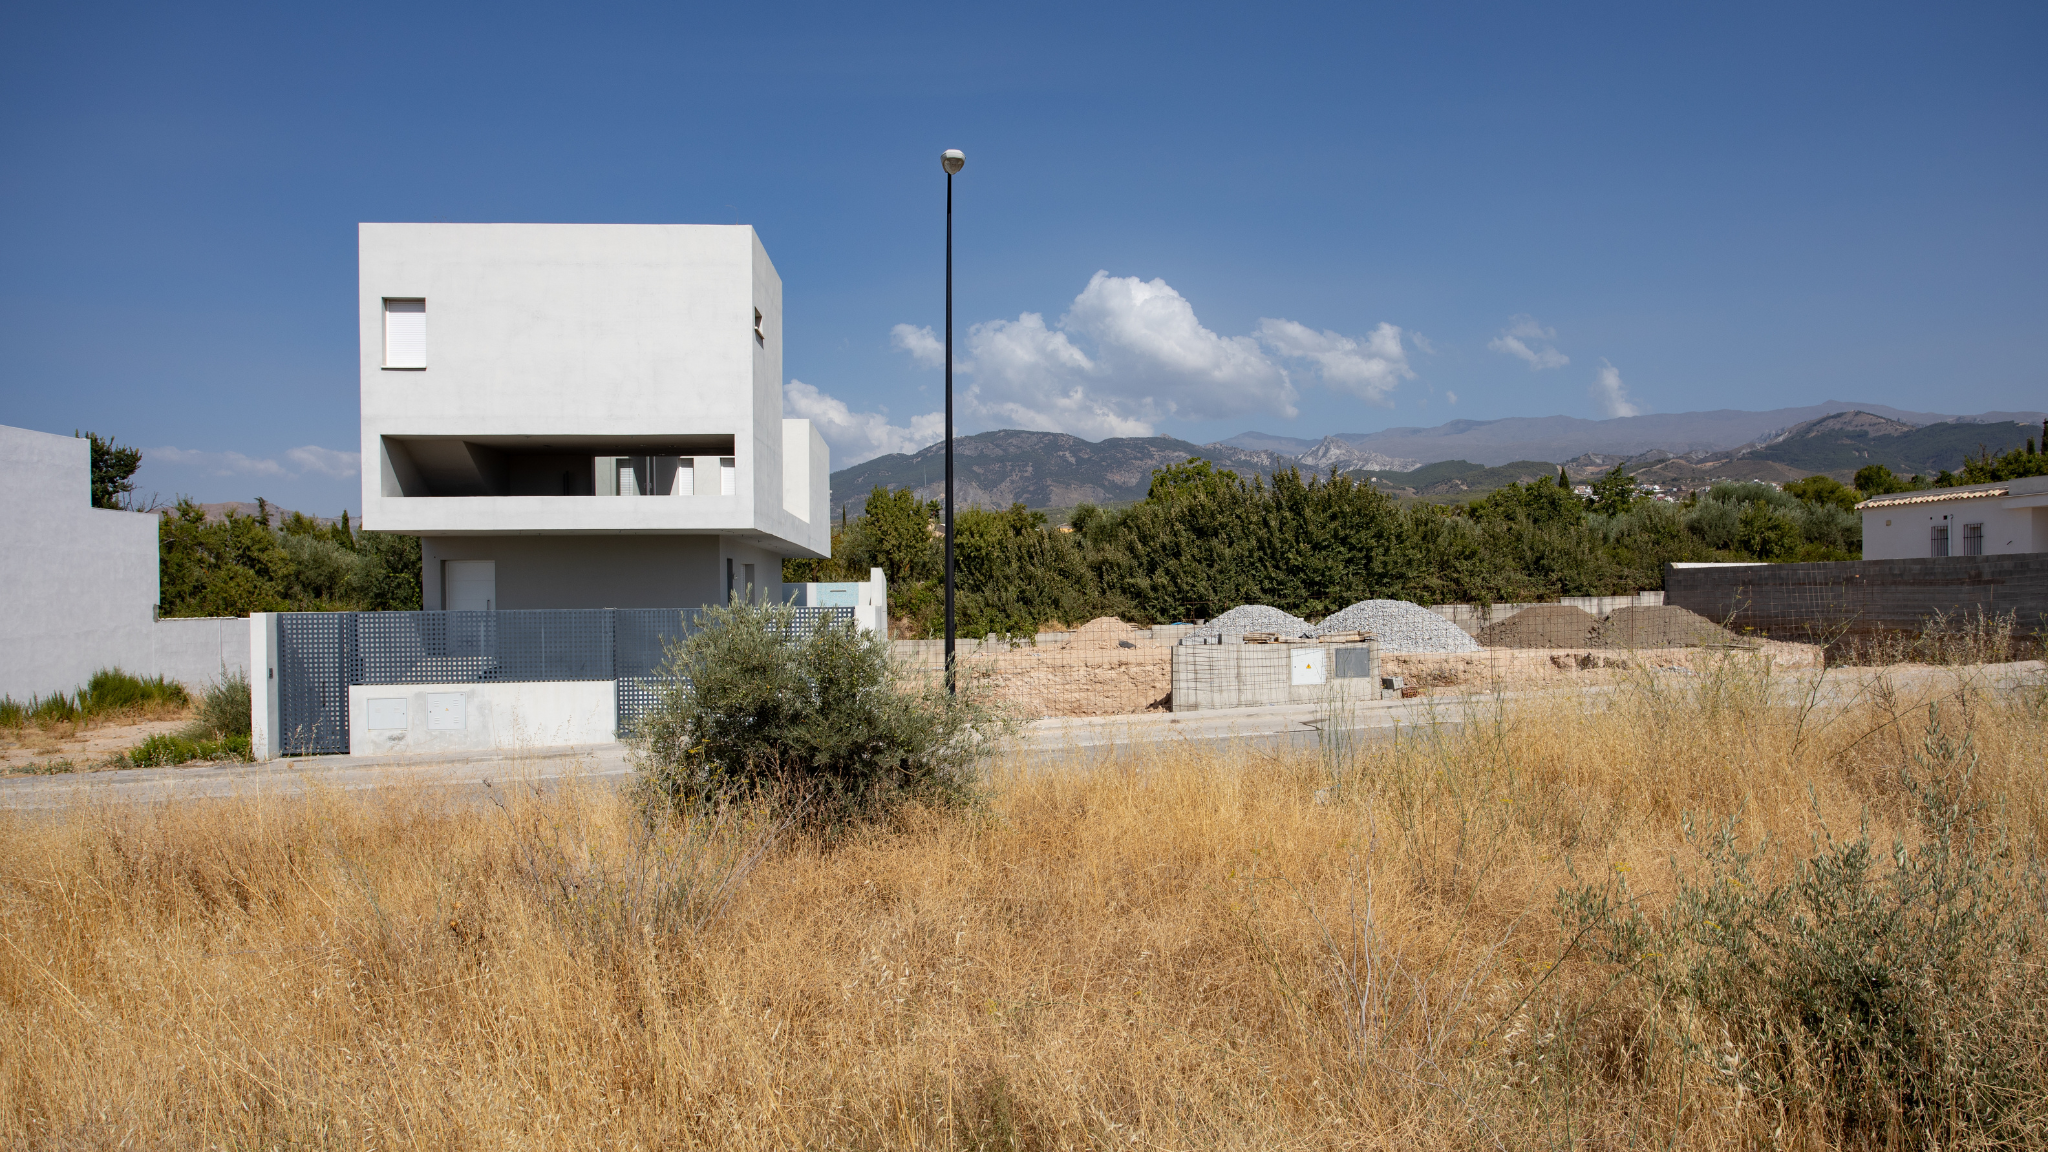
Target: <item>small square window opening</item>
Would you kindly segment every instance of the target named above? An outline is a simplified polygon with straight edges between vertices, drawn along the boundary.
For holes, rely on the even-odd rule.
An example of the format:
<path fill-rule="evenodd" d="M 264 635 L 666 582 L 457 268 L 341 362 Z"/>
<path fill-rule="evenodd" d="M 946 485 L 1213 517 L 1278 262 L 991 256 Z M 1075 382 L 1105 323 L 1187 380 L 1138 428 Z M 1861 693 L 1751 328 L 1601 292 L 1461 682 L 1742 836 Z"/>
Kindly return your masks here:
<path fill-rule="evenodd" d="M 395 369 L 424 369 L 427 365 L 425 300 L 421 299 L 403 299 L 385 298 L 383 302 L 384 344 L 384 367 Z"/>

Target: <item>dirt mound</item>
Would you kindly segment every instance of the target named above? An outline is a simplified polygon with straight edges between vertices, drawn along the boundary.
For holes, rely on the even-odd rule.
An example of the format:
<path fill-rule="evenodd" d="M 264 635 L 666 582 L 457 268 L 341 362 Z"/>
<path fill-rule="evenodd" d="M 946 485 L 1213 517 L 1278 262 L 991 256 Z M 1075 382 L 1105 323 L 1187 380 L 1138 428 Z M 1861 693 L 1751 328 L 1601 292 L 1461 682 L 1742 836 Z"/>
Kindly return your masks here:
<path fill-rule="evenodd" d="M 1675 605 L 1623 607 L 1613 612 L 1601 626 L 1600 635 L 1610 646 L 1641 649 L 1650 648 L 1668 648 L 1733 643 L 1736 637 L 1700 615 Z"/>
<path fill-rule="evenodd" d="M 1599 619 L 1581 608 L 1567 605 L 1534 605 L 1481 629 L 1476 638 L 1482 646 L 1492 648 L 1579 648 L 1602 645 Z"/>
<path fill-rule="evenodd" d="M 1115 617 L 1101 617 L 1092 620 L 1074 630 L 1070 640 L 1063 646 L 1070 650 L 1090 650 L 1119 648 L 1121 641 L 1131 640 L 1134 627 Z"/>

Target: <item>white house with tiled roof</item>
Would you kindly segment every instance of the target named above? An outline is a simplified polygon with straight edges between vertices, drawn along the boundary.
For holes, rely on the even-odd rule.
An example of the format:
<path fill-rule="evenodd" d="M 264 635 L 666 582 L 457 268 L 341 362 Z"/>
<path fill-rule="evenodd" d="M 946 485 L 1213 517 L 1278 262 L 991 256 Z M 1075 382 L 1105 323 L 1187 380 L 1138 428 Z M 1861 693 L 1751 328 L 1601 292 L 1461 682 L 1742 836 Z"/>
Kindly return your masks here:
<path fill-rule="evenodd" d="M 2032 477 L 2018 480 L 1899 493 L 1872 498 L 1856 505 L 1863 517 L 1863 557 L 1867 560 L 2048 552 L 2048 477 Z"/>

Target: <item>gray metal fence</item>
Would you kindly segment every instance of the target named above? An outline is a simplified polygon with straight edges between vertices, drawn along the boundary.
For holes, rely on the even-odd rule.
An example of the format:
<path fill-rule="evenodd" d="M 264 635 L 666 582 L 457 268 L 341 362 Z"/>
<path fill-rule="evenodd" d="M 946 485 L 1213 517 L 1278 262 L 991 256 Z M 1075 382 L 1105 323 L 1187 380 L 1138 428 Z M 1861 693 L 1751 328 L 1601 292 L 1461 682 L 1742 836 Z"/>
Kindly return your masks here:
<path fill-rule="evenodd" d="M 361 685 L 616 681 L 617 731 L 628 734 L 673 682 L 665 673 L 668 647 L 701 627 L 701 610 L 591 609 L 575 610 L 284 613 L 278 617 L 280 751 L 286 755 L 347 753 L 349 740 L 349 687 Z M 793 608 L 799 630 L 853 619 L 852 608 Z"/>

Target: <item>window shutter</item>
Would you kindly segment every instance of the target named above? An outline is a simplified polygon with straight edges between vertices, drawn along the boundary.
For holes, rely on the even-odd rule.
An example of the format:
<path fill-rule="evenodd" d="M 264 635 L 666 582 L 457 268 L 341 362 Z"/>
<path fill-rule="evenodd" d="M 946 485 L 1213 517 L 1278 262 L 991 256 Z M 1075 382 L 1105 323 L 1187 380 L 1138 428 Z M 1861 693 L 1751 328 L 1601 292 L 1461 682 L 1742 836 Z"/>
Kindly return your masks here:
<path fill-rule="evenodd" d="M 385 344 L 385 368 L 426 368 L 426 317 L 424 300 L 385 299 L 384 304 Z"/>
<path fill-rule="evenodd" d="M 671 494 L 681 496 L 690 496 L 695 494 L 694 476 L 695 462 L 693 458 L 683 457 L 679 459 Z"/>
<path fill-rule="evenodd" d="M 731 496 L 736 494 L 736 477 L 735 458 L 720 458 L 720 495 Z"/>

